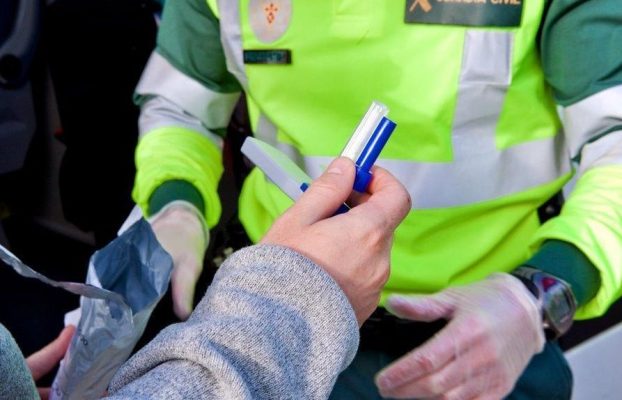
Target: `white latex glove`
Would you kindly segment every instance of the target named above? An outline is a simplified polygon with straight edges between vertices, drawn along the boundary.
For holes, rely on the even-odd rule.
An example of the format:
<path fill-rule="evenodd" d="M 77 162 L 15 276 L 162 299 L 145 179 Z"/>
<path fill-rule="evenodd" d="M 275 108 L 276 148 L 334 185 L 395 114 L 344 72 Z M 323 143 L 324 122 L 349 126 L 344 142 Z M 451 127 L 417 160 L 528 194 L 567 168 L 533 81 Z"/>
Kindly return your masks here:
<path fill-rule="evenodd" d="M 171 255 L 174 265 L 171 280 L 173 307 L 175 314 L 182 320 L 186 320 L 192 311 L 195 288 L 196 283 L 202 271 L 205 252 L 209 241 L 209 232 L 199 210 L 189 202 L 181 201 L 173 201 L 156 214 L 152 216 L 149 220 L 156 237 L 164 249 Z"/>
<path fill-rule="evenodd" d="M 374 169 L 371 183 L 367 193 L 351 198 L 352 209 L 344 214 L 332 216 L 339 207 L 351 195 L 355 172 L 354 162 L 346 158 L 338 158 L 332 162 L 324 173 L 314 181 L 301 198 L 276 221 L 261 242 L 289 247 L 306 256 L 324 269 L 341 287 L 351 304 L 360 326 L 369 316 L 377 306 L 381 290 L 389 277 L 390 253 L 394 230 L 410 210 L 410 196 L 404 187 L 387 171 L 379 167 Z"/>
<path fill-rule="evenodd" d="M 402 318 L 427 322 L 443 318 L 448 320 L 448 324 L 431 339 L 384 369 L 376 376 L 376 383 L 382 396 L 398 398 L 455 399 L 500 399 L 509 393 L 532 357 L 543 349 L 545 341 L 541 316 L 536 299 L 517 278 L 505 273 L 497 273 L 484 280 L 473 284 L 451 288 L 430 296 L 393 296 L 388 300 L 387 309 Z"/>

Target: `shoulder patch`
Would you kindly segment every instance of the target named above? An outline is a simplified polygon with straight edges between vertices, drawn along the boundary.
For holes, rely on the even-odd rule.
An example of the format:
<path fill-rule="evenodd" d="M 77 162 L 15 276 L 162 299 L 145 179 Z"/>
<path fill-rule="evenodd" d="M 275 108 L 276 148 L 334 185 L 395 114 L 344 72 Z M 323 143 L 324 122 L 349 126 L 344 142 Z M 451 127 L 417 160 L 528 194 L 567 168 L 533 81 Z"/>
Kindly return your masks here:
<path fill-rule="evenodd" d="M 265 43 L 271 43 L 277 40 L 283 36 L 290 25 L 292 9 L 291 0 L 250 0 L 249 5 L 249 21 L 252 31 L 259 40 Z"/>

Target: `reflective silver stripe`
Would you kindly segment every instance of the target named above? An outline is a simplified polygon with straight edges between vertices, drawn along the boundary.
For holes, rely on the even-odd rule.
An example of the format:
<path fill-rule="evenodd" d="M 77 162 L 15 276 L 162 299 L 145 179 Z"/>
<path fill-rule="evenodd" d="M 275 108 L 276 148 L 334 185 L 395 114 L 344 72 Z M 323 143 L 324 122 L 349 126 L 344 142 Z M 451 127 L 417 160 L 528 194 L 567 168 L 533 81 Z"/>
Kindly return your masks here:
<path fill-rule="evenodd" d="M 275 147 L 285 154 L 299 166 L 304 169 L 305 168 L 304 159 L 299 151 L 295 147 L 277 140 L 278 127 L 264 114 L 262 112 L 259 117 L 256 130 L 254 136 L 259 139 Z"/>
<path fill-rule="evenodd" d="M 465 33 L 463 49 L 463 55 L 461 72 L 460 77 L 461 82 L 495 83 L 508 86 L 511 80 L 511 64 L 514 35 L 509 32 L 481 31 L 477 30 L 470 30 Z"/>
<path fill-rule="evenodd" d="M 259 116 L 254 136 L 259 139 L 273 146 L 277 146 L 277 133 L 278 129 L 275 125 L 265 114 L 261 113 Z"/>
<path fill-rule="evenodd" d="M 566 153 L 563 135 L 559 134 L 552 138 L 523 143 L 502 151 L 497 150 L 493 153 L 475 153 L 470 157 L 464 157 L 449 163 L 428 163 L 391 159 L 379 159 L 377 164 L 389 170 L 408 190 L 413 201 L 412 209 L 428 209 L 466 205 L 478 202 L 491 200 L 516 193 L 551 182 L 570 171 L 569 157 Z M 277 144 L 281 150 L 293 155 L 292 159 L 298 163 L 314 179 L 320 175 L 333 158 L 322 156 L 301 156 L 293 146 L 281 142 Z"/>
<path fill-rule="evenodd" d="M 149 98 L 142 106 L 139 121 L 139 126 L 140 138 L 157 128 L 169 126 L 183 127 L 199 133 L 206 137 L 222 150 L 223 146 L 223 141 L 221 137 L 209 131 L 199 119 L 187 113 L 177 105 L 164 97 L 157 96 Z"/>
<path fill-rule="evenodd" d="M 570 106 L 561 108 L 560 113 L 564 122 L 566 134 L 568 138 L 570 151 L 573 157 L 578 155 L 584 145 L 595 138 L 599 135 L 617 125 L 622 125 L 622 84 L 600 92 L 599 92 L 580 101 Z"/>
<path fill-rule="evenodd" d="M 221 40 L 226 58 L 227 68 L 233 74 L 244 89 L 248 91 L 248 80 L 245 71 L 243 59 L 243 48 L 241 31 L 240 10 L 241 2 L 236 0 L 218 0 L 218 4 L 220 19 Z"/>
<path fill-rule="evenodd" d="M 569 162 L 564 150 L 563 136 L 559 134 L 554 138 L 528 142 L 514 146 L 506 150 L 488 154 L 482 153 L 473 153 L 470 158 L 462 158 L 446 164 L 420 163 L 412 163 L 395 160 L 382 160 L 378 163 L 392 172 L 408 189 L 413 201 L 413 208 L 424 209 L 465 205 L 500 198 L 551 182 L 570 170 Z"/>
<path fill-rule="evenodd" d="M 622 164 L 622 130 L 609 133 L 595 141 L 584 146 L 581 151 L 581 158 L 579 166 L 578 175 L 582 174 L 588 169 L 596 167 L 611 165 Z"/>
<path fill-rule="evenodd" d="M 464 44 L 462 66 L 458 88 L 457 98 L 452 131 L 452 146 L 454 161 L 459 163 L 466 159 L 470 160 L 474 156 L 481 154 L 491 155 L 499 152 L 496 147 L 495 138 L 495 131 L 510 82 L 511 70 L 511 52 L 513 40 L 513 35 L 508 32 L 478 31 L 466 31 Z"/>
<path fill-rule="evenodd" d="M 542 140 L 525 143 L 494 154 L 474 154 L 472 158 L 463 158 L 450 163 L 424 163 L 391 159 L 380 159 L 377 164 L 389 170 L 408 190 L 411 196 L 413 209 L 428 209 L 466 205 L 478 202 L 491 200 L 523 191 L 552 181 L 570 170 L 568 158 L 563 156 L 563 146 L 562 135 L 558 134 L 555 140 Z M 305 157 L 305 167 L 310 177 L 317 178 L 332 159 L 328 157 Z M 550 159 L 553 154 L 559 155 L 556 159 Z"/>
<path fill-rule="evenodd" d="M 162 96 L 176 104 L 188 113 L 196 117 L 209 129 L 217 129 L 226 127 L 228 123 L 240 93 L 220 93 L 210 90 L 200 83 L 179 71 L 163 57 L 154 51 L 151 56 L 136 89 L 136 94 L 148 96 Z"/>

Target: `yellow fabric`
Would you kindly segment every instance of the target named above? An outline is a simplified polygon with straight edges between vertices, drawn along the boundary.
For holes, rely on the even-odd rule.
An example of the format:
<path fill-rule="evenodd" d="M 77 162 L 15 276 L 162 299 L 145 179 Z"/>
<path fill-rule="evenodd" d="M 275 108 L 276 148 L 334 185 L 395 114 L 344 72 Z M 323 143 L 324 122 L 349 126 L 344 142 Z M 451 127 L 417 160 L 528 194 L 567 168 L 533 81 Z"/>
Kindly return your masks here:
<path fill-rule="evenodd" d="M 217 193 L 217 186 L 223 171 L 220 149 L 208 139 L 196 132 L 188 129 L 177 127 L 162 127 L 150 132 L 141 139 L 136 149 L 135 158 L 137 173 L 132 195 L 134 200 L 141 208 L 145 215 L 149 215 L 148 205 L 151 193 L 163 183 L 169 180 L 185 180 L 193 184 L 203 196 L 206 212 L 205 219 L 210 228 L 216 225 L 220 217 L 221 211 L 221 205 Z M 167 154 L 166 158 L 162 158 L 162 154 Z"/>
<path fill-rule="evenodd" d="M 567 175 L 549 184 L 510 197 L 468 206 L 428 210 L 413 210 L 397 229 L 391 256 L 392 273 L 382 295 L 381 305 L 388 295 L 396 293 L 432 293 L 451 285 L 470 283 L 484 278 L 493 272 L 510 271 L 534 254 L 527 246 L 540 226 L 536 211 L 544 193 L 556 193 L 567 180 Z M 246 228 L 250 238 L 255 242 L 259 241 L 275 219 L 293 203 L 276 187 L 265 184 L 265 178 L 260 170 L 254 169 L 245 182 L 240 199 L 240 219 Z M 252 200 L 262 198 L 261 202 Z"/>
<path fill-rule="evenodd" d="M 245 49 L 292 49 L 292 65 L 245 65 L 249 86 L 248 94 L 251 120 L 256 128 L 260 113 L 267 115 L 278 128 L 277 140 L 294 145 L 303 155 L 335 156 L 339 153 L 371 101 L 376 98 L 389 105 L 391 118 L 398 123 L 397 129 L 383 151 L 382 158 L 432 162 L 451 162 L 453 157 L 452 131 L 466 27 L 427 25 L 410 25 L 402 23 L 404 3 L 370 0 L 361 2 L 300 2 L 295 4 L 295 17 L 283 37 L 268 45 L 257 39 L 249 23 L 249 1 L 242 1 L 240 6 L 243 43 Z M 528 244 L 539 226 L 536 211 L 537 207 L 559 190 L 568 177 L 561 177 L 557 180 L 526 192 L 462 207 L 413 210 L 398 229 L 392 254 L 392 274 L 383 294 L 435 292 L 451 285 L 476 281 L 495 271 L 509 271 L 531 256 Z M 548 94 L 538 62 L 534 45 L 543 5 L 536 2 L 525 2 L 522 28 L 508 29 L 514 32 L 512 78 L 496 132 L 496 145 L 500 149 L 527 141 L 556 135 L 560 126 L 553 102 Z M 256 169 L 245 182 L 240 200 L 240 218 L 252 240 L 259 240 L 273 221 L 292 203 Z M 374 60 L 374 68 L 356 68 L 358 64 L 369 65 L 368 59 Z M 542 96 L 541 100 L 533 101 L 533 92 Z M 533 102 L 525 105 L 527 97 Z"/>
<path fill-rule="evenodd" d="M 576 319 L 584 319 L 602 315 L 613 300 L 619 298 L 622 293 L 622 253 L 620 243 L 622 243 L 622 186 L 622 165 L 598 167 L 588 171 L 582 176 L 565 205 L 560 216 L 549 221 L 539 229 L 532 244 L 532 249 L 537 249 L 546 239 L 558 239 L 572 243 L 582 251 L 599 270 L 601 275 L 601 287 L 595 298 L 577 312 Z"/>
<path fill-rule="evenodd" d="M 217 4 L 218 0 L 206 0 L 209 7 L 216 17 L 219 18 L 219 13 L 218 6 Z"/>

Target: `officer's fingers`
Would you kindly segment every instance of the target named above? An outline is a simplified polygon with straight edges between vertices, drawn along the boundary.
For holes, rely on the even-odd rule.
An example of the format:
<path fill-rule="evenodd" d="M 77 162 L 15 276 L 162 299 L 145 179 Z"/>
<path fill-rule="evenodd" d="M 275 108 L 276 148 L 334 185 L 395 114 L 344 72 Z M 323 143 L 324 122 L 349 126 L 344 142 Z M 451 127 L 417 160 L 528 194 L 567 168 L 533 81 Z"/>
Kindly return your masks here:
<path fill-rule="evenodd" d="M 455 343 L 455 335 L 460 333 L 455 325 L 449 324 L 436 335 L 421 346 L 408 353 L 379 372 L 375 379 L 378 387 L 383 396 L 389 396 L 394 397 L 395 392 L 399 391 L 401 387 L 440 370 L 448 364 L 453 362 L 457 356 L 457 349 Z"/>
<path fill-rule="evenodd" d="M 384 182 L 375 182 L 375 176 L 376 172 L 380 170 L 380 174 L 389 173 L 381 167 L 377 166 L 372 166 L 372 177 L 370 182 L 365 192 L 353 191 L 350 195 L 348 199 L 348 204 L 352 206 L 356 206 L 364 203 L 370 199 L 372 193 L 378 190 L 378 184 L 382 185 Z"/>
<path fill-rule="evenodd" d="M 26 362 L 30 370 L 35 381 L 50 372 L 59 362 L 63 357 L 70 343 L 75 331 L 75 326 L 69 325 L 63 329 L 57 338 L 53 341 L 38 351 L 29 356 L 26 360 Z"/>
<path fill-rule="evenodd" d="M 289 216 L 296 215 L 295 220 L 304 225 L 309 225 L 333 215 L 350 194 L 353 186 L 355 171 L 354 165 L 352 161 L 344 157 L 340 157 L 332 161 L 323 174 L 317 179 L 313 181 L 309 188 L 296 203 L 287 213 Z"/>
<path fill-rule="evenodd" d="M 350 207 L 354 207 L 358 205 L 362 204 L 368 200 L 370 196 L 370 194 L 366 192 L 364 193 L 359 192 L 355 191 L 352 191 L 346 202 Z"/>
<path fill-rule="evenodd" d="M 400 398 L 410 399 L 414 398 L 437 399 L 445 399 L 444 395 L 461 385 L 469 378 L 471 366 L 462 365 L 458 362 L 450 362 L 440 369 L 413 381 L 409 382 L 390 391 L 390 393 L 383 393 L 393 398 Z M 472 397 L 447 397 L 447 399 L 466 399 Z"/>
<path fill-rule="evenodd" d="M 186 320 L 190 315 L 193 309 L 195 288 L 196 283 L 200 274 L 201 268 L 197 263 L 186 260 L 184 260 L 177 263 L 172 273 L 171 280 L 172 300 L 174 313 L 182 320 Z"/>
<path fill-rule="evenodd" d="M 461 384 L 448 391 L 441 396 L 430 398 L 430 400 L 494 400 L 502 398 L 506 398 L 507 394 L 512 390 L 513 386 L 509 385 L 505 385 L 510 389 L 495 385 L 496 382 L 491 382 L 490 377 L 484 374 L 476 377 L 470 377 Z"/>
<path fill-rule="evenodd" d="M 388 310 L 395 315 L 401 318 L 417 321 L 430 322 L 443 318 L 447 319 L 451 317 L 455 311 L 456 305 L 452 298 L 447 296 L 442 292 L 436 294 L 411 296 L 394 295 L 389 297 L 386 305 Z"/>
<path fill-rule="evenodd" d="M 409 194 L 405 187 L 390 173 L 386 170 L 380 167 L 375 167 L 373 171 L 373 177 L 368 189 L 369 197 L 362 196 L 358 199 L 365 202 L 359 206 L 365 209 L 365 213 L 379 215 L 386 220 L 391 229 L 395 229 L 406 216 L 411 208 L 411 199 Z"/>

